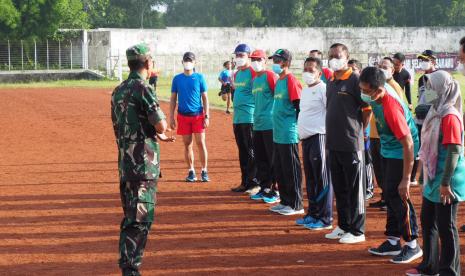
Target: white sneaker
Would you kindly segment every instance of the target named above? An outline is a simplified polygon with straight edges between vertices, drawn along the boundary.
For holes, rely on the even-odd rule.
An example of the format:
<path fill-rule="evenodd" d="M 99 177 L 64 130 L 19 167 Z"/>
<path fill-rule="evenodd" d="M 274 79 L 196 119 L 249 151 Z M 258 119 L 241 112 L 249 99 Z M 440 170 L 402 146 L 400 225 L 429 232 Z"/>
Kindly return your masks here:
<path fill-rule="evenodd" d="M 277 212 L 282 209 L 286 207 L 287 207 L 287 206 L 280 204 L 276 204 L 278 205 L 275 205 L 269 208 L 269 210 L 273 212 Z"/>
<path fill-rule="evenodd" d="M 346 232 L 337 226 L 332 232 L 325 235 L 325 238 L 330 239 L 340 239 Z"/>
<path fill-rule="evenodd" d="M 278 210 L 277 212 L 282 215 L 291 215 L 304 214 L 304 210 L 303 208 L 299 210 L 293 209 L 293 208 L 289 206 L 285 206 L 284 208 Z"/>
<path fill-rule="evenodd" d="M 356 236 L 350 233 L 346 233 L 340 238 L 339 243 L 348 244 L 353 244 L 363 242 L 365 241 L 365 235 L 361 234 L 363 235 Z"/>
<path fill-rule="evenodd" d="M 415 181 L 411 181 L 410 184 L 412 186 L 418 186 L 418 184 L 417 180 L 413 180 Z"/>
<path fill-rule="evenodd" d="M 250 195 L 251 196 L 256 194 L 261 190 L 260 186 L 255 186 L 245 191 L 245 193 Z"/>

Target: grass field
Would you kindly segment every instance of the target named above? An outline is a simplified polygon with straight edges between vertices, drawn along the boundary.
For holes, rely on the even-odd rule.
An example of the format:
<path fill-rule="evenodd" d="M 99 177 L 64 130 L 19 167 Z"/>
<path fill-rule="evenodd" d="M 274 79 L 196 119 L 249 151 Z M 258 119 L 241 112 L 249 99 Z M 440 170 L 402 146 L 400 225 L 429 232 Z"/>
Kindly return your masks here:
<path fill-rule="evenodd" d="M 11 89 L 18 88 L 42 88 L 40 89 L 49 88 L 99 88 L 111 90 L 118 85 L 119 82 L 114 80 L 102 80 L 98 81 L 92 80 L 63 80 L 61 81 L 39 82 L 26 83 L 8 84 L 6 83 L 0 84 L 0 88 L 7 88 Z M 171 82 L 172 78 L 170 77 L 161 77 L 158 82 L 158 89 L 157 89 L 159 98 L 166 100 L 170 97 Z M 222 108 L 226 106 L 226 103 L 218 96 L 219 88 L 219 83 L 215 86 L 210 86 L 208 92 L 210 104 L 213 106 Z M 465 76 L 458 73 L 453 73 L 454 78 L 458 80 L 461 86 L 462 96 L 465 100 Z M 418 74 L 415 77 L 415 82 L 412 91 L 412 100 L 415 106 L 416 105 L 417 99 L 417 84 L 418 78 L 422 75 Z M 300 76 L 298 76 L 299 80 Z"/>

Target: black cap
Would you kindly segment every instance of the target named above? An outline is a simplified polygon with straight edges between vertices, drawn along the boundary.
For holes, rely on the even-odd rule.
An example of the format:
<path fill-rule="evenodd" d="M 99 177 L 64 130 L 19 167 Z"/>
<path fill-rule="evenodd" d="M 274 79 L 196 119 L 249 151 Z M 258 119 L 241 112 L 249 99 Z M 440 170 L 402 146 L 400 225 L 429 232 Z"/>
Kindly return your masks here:
<path fill-rule="evenodd" d="M 187 53 L 184 53 L 183 57 L 183 61 L 189 60 L 193 61 L 195 60 L 195 56 L 194 53 L 190 52 L 185 52 Z"/>
<path fill-rule="evenodd" d="M 431 50 L 426 50 L 421 53 L 423 54 L 418 55 L 417 59 L 428 60 L 436 60 L 436 56 L 434 52 Z"/>
<path fill-rule="evenodd" d="M 289 50 L 285 49 L 278 49 L 273 55 L 268 58 L 270 59 L 274 59 L 272 58 L 277 57 L 281 58 L 286 61 L 290 61 L 292 60 L 292 56 Z"/>

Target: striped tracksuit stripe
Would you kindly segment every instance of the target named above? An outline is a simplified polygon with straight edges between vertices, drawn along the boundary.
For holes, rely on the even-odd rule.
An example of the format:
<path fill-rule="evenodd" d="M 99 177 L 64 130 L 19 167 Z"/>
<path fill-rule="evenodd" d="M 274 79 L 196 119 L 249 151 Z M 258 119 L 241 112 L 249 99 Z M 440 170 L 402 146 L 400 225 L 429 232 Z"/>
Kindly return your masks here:
<path fill-rule="evenodd" d="M 308 209 L 308 214 L 326 224 L 330 224 L 332 221 L 332 205 L 333 193 L 329 171 L 328 161 L 326 157 L 326 136 L 323 134 L 317 134 L 302 140 L 302 149 L 307 195 L 309 204 Z"/>
<path fill-rule="evenodd" d="M 331 151 L 329 153 L 331 177 L 333 185 L 338 217 L 338 225 L 341 229 L 354 235 L 359 235 L 364 234 L 365 228 L 365 197 L 364 172 L 365 168 L 363 160 L 362 151 L 355 152 Z"/>

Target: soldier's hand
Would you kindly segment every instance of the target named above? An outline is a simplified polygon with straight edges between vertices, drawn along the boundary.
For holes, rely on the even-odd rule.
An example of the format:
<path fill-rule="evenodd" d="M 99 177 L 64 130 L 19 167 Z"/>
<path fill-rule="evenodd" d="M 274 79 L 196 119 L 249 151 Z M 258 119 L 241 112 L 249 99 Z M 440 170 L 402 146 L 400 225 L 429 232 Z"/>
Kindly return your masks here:
<path fill-rule="evenodd" d="M 166 136 L 166 134 L 164 133 L 161 134 L 157 133 L 157 136 L 160 141 L 167 142 L 175 142 L 176 139 L 175 136 L 171 136 L 171 137 Z"/>

